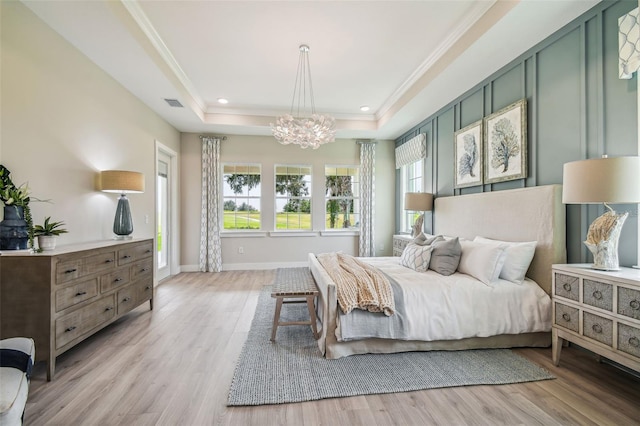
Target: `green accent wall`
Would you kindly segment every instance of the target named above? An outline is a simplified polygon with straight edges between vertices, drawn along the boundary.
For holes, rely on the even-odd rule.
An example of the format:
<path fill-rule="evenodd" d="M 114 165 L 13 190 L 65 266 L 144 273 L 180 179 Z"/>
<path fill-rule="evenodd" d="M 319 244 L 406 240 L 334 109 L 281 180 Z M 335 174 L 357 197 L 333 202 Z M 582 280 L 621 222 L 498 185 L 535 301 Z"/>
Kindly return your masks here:
<path fill-rule="evenodd" d="M 618 18 L 637 7 L 636 0 L 601 3 L 516 59 L 463 95 L 453 100 L 438 112 L 427 118 L 396 140 L 396 147 L 419 133 L 426 133 L 428 154 L 424 173 L 427 192 L 431 190 L 437 197 L 561 183 L 563 163 L 588 158 L 598 158 L 605 154 L 611 156 L 638 155 L 637 89 L 636 76 L 629 80 L 618 79 Z M 454 189 L 454 132 L 522 98 L 527 99 L 528 177 L 524 179 L 459 189 Z M 605 210 L 602 206 L 567 205 L 567 258 L 569 263 L 592 262 L 591 255 L 582 243 L 586 236 L 589 224 Z M 613 205 L 617 212 L 630 212 L 623 229 L 619 249 L 621 265 L 630 266 L 637 263 L 638 205 Z"/>

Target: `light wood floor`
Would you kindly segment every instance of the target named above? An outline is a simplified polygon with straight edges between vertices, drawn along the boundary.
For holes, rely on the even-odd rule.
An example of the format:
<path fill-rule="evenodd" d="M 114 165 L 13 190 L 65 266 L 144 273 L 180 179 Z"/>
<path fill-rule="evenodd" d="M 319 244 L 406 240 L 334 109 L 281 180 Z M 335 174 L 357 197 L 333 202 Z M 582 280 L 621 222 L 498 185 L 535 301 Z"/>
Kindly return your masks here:
<path fill-rule="evenodd" d="M 273 271 L 232 271 L 215 274 L 193 273 L 180 274 L 157 287 L 154 311 L 150 312 L 147 303 L 58 358 L 55 381 L 46 383 L 44 365 L 36 365 L 25 416 L 26 425 L 212 425 L 260 425 L 279 424 L 302 425 L 467 425 L 558 425 L 625 425 L 640 424 L 640 379 L 607 364 L 597 362 L 590 354 L 572 347 L 564 348 L 559 369 L 551 365 L 551 349 L 521 349 L 516 351 L 552 372 L 558 379 L 524 384 L 464 387 L 324 400 L 314 402 L 254 407 L 226 407 L 227 394 L 235 365 L 250 326 L 260 288 L 273 280 Z"/>

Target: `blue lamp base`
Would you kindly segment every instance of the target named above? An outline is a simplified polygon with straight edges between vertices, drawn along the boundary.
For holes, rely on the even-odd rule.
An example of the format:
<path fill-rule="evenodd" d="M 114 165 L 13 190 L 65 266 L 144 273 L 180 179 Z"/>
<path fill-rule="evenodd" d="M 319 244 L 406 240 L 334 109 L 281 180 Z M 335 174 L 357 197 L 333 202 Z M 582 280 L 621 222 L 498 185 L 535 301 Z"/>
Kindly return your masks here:
<path fill-rule="evenodd" d="M 130 235 L 133 231 L 133 225 L 129 203 L 129 201 L 124 192 L 119 198 L 114 221 L 113 230 L 116 239 L 132 239 Z"/>

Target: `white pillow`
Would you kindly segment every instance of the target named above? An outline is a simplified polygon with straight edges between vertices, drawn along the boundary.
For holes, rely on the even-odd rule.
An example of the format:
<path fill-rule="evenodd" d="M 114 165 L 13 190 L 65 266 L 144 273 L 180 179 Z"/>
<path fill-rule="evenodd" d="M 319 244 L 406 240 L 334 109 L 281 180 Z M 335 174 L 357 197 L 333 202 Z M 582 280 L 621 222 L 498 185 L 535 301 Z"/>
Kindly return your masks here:
<path fill-rule="evenodd" d="M 460 241 L 462 251 L 458 271 L 469 275 L 488 285 L 492 285 L 498 278 L 506 259 L 504 247 L 465 240 Z"/>
<path fill-rule="evenodd" d="M 510 242 L 497 240 L 493 240 L 477 236 L 474 241 L 486 244 L 503 247 L 505 248 L 506 260 L 500 273 L 499 277 L 517 284 L 521 284 L 524 280 L 527 271 L 533 259 L 537 242 L 536 241 L 526 242 Z"/>
<path fill-rule="evenodd" d="M 431 252 L 434 246 L 428 245 L 424 246 L 411 242 L 406 245 L 406 246 L 402 253 L 400 260 L 401 265 L 412 269 L 419 272 L 427 272 L 431 258 Z"/>

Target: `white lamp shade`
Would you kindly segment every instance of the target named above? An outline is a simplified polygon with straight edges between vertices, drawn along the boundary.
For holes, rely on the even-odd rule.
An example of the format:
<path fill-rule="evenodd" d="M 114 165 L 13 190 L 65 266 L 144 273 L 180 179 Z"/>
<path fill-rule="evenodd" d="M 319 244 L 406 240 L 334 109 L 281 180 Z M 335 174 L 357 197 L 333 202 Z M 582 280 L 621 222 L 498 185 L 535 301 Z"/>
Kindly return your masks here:
<path fill-rule="evenodd" d="M 104 192 L 121 193 L 143 193 L 145 188 L 144 176 L 142 173 L 136 172 L 116 170 L 101 171 L 98 177 L 98 189 Z"/>
<path fill-rule="evenodd" d="M 640 157 L 628 157 L 590 159 L 565 163 L 563 169 L 563 204 L 590 204 L 609 203 L 613 204 L 634 203 L 640 203 Z"/>
<path fill-rule="evenodd" d="M 431 211 L 433 203 L 433 196 L 431 193 L 407 192 L 405 195 L 404 209 L 412 211 Z"/>

